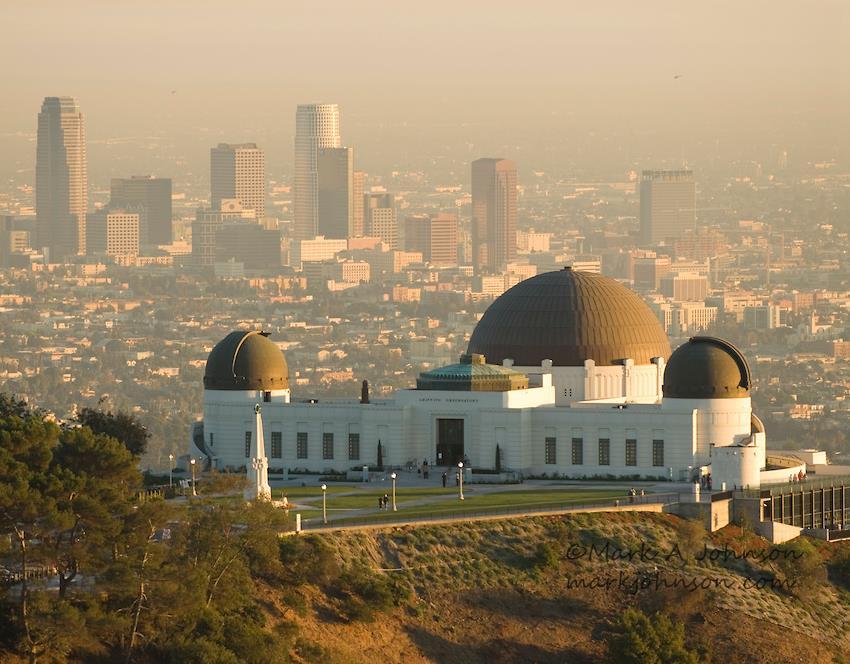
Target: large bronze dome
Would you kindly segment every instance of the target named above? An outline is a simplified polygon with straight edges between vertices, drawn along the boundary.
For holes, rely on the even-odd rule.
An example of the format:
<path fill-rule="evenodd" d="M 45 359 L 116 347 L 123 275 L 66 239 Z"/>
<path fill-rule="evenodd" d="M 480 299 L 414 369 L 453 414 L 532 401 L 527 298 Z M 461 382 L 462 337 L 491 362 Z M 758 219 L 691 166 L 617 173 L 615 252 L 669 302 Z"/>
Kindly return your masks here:
<path fill-rule="evenodd" d="M 267 333 L 245 330 L 232 332 L 215 346 L 208 357 L 204 378 L 204 388 L 211 390 L 259 390 L 266 391 L 288 389 L 288 367 L 282 351 L 269 339 Z"/>
<path fill-rule="evenodd" d="M 472 334 L 467 352 L 485 355 L 490 363 L 499 364 L 506 358 L 512 358 L 516 366 L 539 366 L 544 359 L 551 359 L 554 366 L 583 366 L 585 360 L 592 359 L 598 366 L 612 365 L 630 357 L 638 365 L 650 364 L 653 357 L 669 358 L 670 350 L 668 338 L 659 320 L 639 296 L 618 282 L 602 275 L 566 269 L 541 274 L 521 282 L 496 299 L 485 312 Z"/>
<path fill-rule="evenodd" d="M 744 398 L 750 396 L 751 376 L 749 365 L 740 350 L 729 342 L 719 338 L 698 336 L 679 346 L 670 358 L 665 371 L 663 385 L 663 397 L 668 398 L 707 399 L 726 398 Z"/>

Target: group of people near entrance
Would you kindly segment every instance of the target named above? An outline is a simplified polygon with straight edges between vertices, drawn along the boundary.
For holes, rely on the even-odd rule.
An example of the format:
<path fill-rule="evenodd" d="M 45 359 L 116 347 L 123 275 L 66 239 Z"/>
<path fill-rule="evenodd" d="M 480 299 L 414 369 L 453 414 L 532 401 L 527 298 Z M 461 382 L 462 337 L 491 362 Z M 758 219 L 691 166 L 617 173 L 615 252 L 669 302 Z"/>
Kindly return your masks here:
<path fill-rule="evenodd" d="M 705 474 L 699 477 L 699 481 L 702 489 L 705 489 L 711 491 L 712 489 L 712 478 L 710 473 Z"/>

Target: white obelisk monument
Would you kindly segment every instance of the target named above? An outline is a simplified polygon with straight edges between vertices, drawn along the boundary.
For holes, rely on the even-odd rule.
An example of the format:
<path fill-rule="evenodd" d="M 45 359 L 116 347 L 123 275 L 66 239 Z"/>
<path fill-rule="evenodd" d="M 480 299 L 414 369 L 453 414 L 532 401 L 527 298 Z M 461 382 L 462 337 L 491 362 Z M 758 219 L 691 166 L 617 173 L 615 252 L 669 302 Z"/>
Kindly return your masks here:
<path fill-rule="evenodd" d="M 268 461 L 265 451 L 261 406 L 256 403 L 255 408 L 255 425 L 251 443 L 251 458 L 246 470 L 248 485 L 244 492 L 245 500 L 271 500 L 271 492 L 268 480 Z"/>

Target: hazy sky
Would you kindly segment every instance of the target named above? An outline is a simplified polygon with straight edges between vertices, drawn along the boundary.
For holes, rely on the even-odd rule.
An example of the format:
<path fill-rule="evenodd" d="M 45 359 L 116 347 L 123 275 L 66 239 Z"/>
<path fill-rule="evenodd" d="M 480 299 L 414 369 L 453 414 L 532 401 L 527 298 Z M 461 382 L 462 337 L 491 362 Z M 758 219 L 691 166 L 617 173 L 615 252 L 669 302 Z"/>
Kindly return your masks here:
<path fill-rule="evenodd" d="M 217 140 L 261 142 L 269 154 L 270 170 L 289 167 L 296 103 L 333 100 L 341 104 L 343 141 L 354 146 L 363 162 L 388 163 L 421 150 L 497 151 L 504 146 L 528 146 L 530 161 L 541 160 L 547 145 L 591 145 L 595 136 L 614 135 L 674 153 L 698 142 L 771 144 L 782 140 L 795 149 L 814 148 L 847 153 L 850 113 L 850 4 L 844 0 L 807 2 L 743 0 L 711 2 L 661 1 L 526 2 L 435 0 L 420 2 L 237 0 L 150 0 L 142 3 L 117 0 L 0 0 L 0 168 L 25 167 L 41 99 L 48 95 L 73 95 L 84 110 L 89 141 L 158 134 L 184 149 L 190 165 L 201 168 L 200 156 Z"/>

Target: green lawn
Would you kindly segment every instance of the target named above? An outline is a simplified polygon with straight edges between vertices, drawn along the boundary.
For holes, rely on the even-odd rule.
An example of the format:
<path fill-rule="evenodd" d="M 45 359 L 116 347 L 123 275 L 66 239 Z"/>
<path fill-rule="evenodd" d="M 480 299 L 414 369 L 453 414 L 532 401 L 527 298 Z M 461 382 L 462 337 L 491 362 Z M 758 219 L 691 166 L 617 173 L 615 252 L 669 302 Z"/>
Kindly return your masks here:
<path fill-rule="evenodd" d="M 377 498 L 386 494 L 391 495 L 392 491 L 391 486 L 370 488 L 366 489 L 355 486 L 342 486 L 332 487 L 328 486 L 328 505 L 340 508 L 357 509 L 377 507 Z M 286 495 L 290 502 L 297 502 L 307 500 L 311 503 L 321 502 L 322 494 L 321 489 L 316 487 L 299 487 L 292 489 L 286 488 L 273 490 L 274 499 L 279 499 Z M 404 496 L 405 500 L 420 499 L 435 496 L 452 494 L 456 493 L 456 489 L 431 488 L 427 487 L 407 488 L 397 488 L 397 495 L 399 502 Z"/>
<path fill-rule="evenodd" d="M 300 498 L 317 498 L 321 499 L 322 492 L 319 484 L 304 487 L 298 486 L 271 489 L 274 500 L 280 500 L 285 494 L 290 501 Z M 327 483 L 327 492 L 328 496 L 341 493 L 346 493 L 359 490 L 351 485 L 336 485 L 333 483 Z"/>
<path fill-rule="evenodd" d="M 431 515 L 437 516 L 475 512 L 494 512 L 526 508 L 530 510 L 561 507 L 573 504 L 585 504 L 599 502 L 608 502 L 612 498 L 625 498 L 621 490 L 577 490 L 573 489 L 500 491 L 477 494 L 474 489 L 469 490 L 465 489 L 465 500 L 461 501 L 455 498 L 446 498 L 434 501 L 428 504 L 405 507 L 405 502 L 429 496 L 446 495 L 457 496 L 457 489 L 445 490 L 412 489 L 407 491 L 398 491 L 397 498 L 399 509 L 396 513 L 382 511 L 371 514 L 352 516 L 353 521 L 400 519 L 411 517 L 419 518 Z M 375 490 L 368 497 L 368 502 L 364 505 L 360 504 L 367 496 L 344 496 L 328 501 L 328 511 L 332 514 L 338 509 L 353 509 L 357 507 L 376 507 L 377 497 L 383 493 Z M 344 519 L 333 521 L 338 524 L 344 523 Z M 415 491 L 428 492 L 416 496 Z M 350 498 L 352 502 L 345 502 Z"/>

